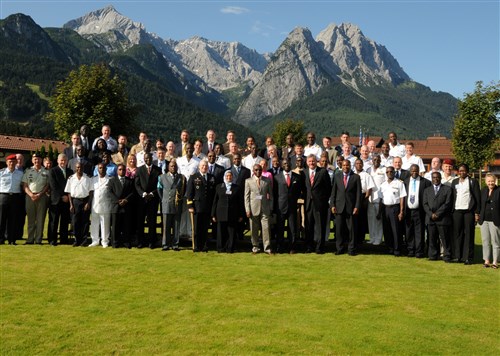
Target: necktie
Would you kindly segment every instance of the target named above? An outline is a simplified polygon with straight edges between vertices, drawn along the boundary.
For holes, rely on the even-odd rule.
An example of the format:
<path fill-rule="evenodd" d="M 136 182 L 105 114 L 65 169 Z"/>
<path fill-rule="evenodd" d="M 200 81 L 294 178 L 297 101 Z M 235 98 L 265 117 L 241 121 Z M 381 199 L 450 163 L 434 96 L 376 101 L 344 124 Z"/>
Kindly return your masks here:
<path fill-rule="evenodd" d="M 210 165 L 209 169 L 209 173 L 212 174 L 213 174 L 213 172 L 214 166 L 212 165 Z"/>
<path fill-rule="evenodd" d="M 396 171 L 395 178 L 398 179 L 399 179 L 400 175 L 400 172 L 398 171 Z"/>
<path fill-rule="evenodd" d="M 290 185 L 290 177 L 289 173 L 286 173 L 286 181 L 288 188 Z"/>
<path fill-rule="evenodd" d="M 186 155 L 185 144 L 182 144 L 182 156 Z"/>
<path fill-rule="evenodd" d="M 119 179 L 122 186 L 124 185 L 124 181 L 125 181 L 124 177 L 120 177 Z"/>
<path fill-rule="evenodd" d="M 209 143 L 209 151 L 212 151 L 213 149 L 213 144 L 211 143 Z"/>
<path fill-rule="evenodd" d="M 310 177 L 310 182 L 311 186 L 313 185 L 314 181 L 315 172 L 313 171 L 312 170 Z"/>
<path fill-rule="evenodd" d="M 65 169 L 61 169 L 64 177 L 66 180 L 66 173 Z"/>
<path fill-rule="evenodd" d="M 151 167 L 149 166 L 147 167 L 148 175 L 150 175 L 151 171 Z"/>
<path fill-rule="evenodd" d="M 438 186 L 434 186 L 435 192 L 435 194 L 436 196 L 439 190 L 439 187 Z"/>
<path fill-rule="evenodd" d="M 260 178 L 257 178 L 257 185 L 260 190 Z"/>
<path fill-rule="evenodd" d="M 410 196 L 410 203 L 412 203 L 412 205 L 415 201 L 416 185 L 416 179 L 412 179 L 412 194 Z"/>
<path fill-rule="evenodd" d="M 239 174 L 241 169 L 241 167 L 239 166 L 236 167 L 237 174 Z"/>
<path fill-rule="evenodd" d="M 203 178 L 204 182 L 208 181 L 207 180 L 207 178 L 205 174 L 204 173 Z"/>
<path fill-rule="evenodd" d="M 344 187 L 348 186 L 347 185 L 348 180 L 348 176 L 345 174 L 344 173 L 343 180 Z"/>

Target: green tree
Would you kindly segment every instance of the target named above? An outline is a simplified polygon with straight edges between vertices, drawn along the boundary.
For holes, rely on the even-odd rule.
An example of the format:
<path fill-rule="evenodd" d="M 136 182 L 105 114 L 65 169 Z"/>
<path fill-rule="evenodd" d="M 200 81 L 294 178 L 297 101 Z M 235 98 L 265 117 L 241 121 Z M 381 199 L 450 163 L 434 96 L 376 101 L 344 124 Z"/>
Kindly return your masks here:
<path fill-rule="evenodd" d="M 289 134 L 293 134 L 295 143 L 300 143 L 304 144 L 305 142 L 304 122 L 291 119 L 286 119 L 286 120 L 278 122 L 274 125 L 274 130 L 272 134 L 273 139 L 278 148 L 286 144 L 286 136 Z"/>
<path fill-rule="evenodd" d="M 481 169 L 485 164 L 493 159 L 495 151 L 499 149 L 499 127 L 500 105 L 500 82 L 485 86 L 480 80 L 476 85 L 474 92 L 466 94 L 464 98 L 458 102 L 458 114 L 456 115 L 452 134 L 452 149 L 458 162 L 467 164 L 472 170 Z"/>
<path fill-rule="evenodd" d="M 71 72 L 65 80 L 58 83 L 55 93 L 50 102 L 51 113 L 47 114 L 47 119 L 53 121 L 55 131 L 61 140 L 69 141 L 71 134 L 79 129 L 83 124 L 87 124 L 94 134 L 100 134 L 102 125 L 107 124 L 111 126 L 113 132 L 118 133 L 130 134 L 134 129 L 132 125 L 135 117 L 138 112 L 137 107 L 130 103 L 124 84 L 116 75 L 112 76 L 110 69 L 105 64 L 96 64 L 91 66 L 83 65 Z"/>

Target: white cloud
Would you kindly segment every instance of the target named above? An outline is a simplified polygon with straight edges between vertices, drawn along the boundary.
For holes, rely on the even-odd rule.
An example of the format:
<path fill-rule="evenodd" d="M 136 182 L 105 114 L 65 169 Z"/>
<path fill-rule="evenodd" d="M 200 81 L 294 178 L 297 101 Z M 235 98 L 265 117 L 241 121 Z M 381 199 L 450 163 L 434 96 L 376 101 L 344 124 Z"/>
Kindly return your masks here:
<path fill-rule="evenodd" d="M 251 33 L 255 34 L 259 34 L 266 37 L 269 37 L 271 31 L 274 31 L 274 27 L 271 26 L 263 23 L 261 21 L 257 20 L 258 21 L 255 21 L 251 28 Z"/>
<path fill-rule="evenodd" d="M 228 14 L 232 14 L 239 15 L 244 13 L 248 13 L 250 10 L 246 8 L 234 6 L 229 6 L 222 8 L 220 11 L 223 13 Z"/>

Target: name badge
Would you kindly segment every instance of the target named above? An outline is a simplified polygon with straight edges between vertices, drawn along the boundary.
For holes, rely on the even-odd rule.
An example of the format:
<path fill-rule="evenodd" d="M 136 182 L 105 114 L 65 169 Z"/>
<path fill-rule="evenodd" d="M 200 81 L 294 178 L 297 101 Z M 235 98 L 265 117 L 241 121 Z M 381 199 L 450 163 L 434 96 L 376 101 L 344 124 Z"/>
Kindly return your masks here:
<path fill-rule="evenodd" d="M 263 196 L 261 195 L 256 195 L 255 198 L 257 200 L 262 200 Z"/>

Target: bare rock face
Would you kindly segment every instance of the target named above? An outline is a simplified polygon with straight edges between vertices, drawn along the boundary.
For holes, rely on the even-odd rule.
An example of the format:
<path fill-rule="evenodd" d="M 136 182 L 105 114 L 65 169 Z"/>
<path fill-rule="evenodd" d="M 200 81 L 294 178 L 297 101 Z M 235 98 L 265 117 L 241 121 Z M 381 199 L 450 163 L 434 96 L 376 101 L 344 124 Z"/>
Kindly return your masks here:
<path fill-rule="evenodd" d="M 340 73 L 339 69 L 331 60 L 328 53 L 314 40 L 309 29 L 297 28 L 291 32 L 272 57 L 260 81 L 255 87 L 247 99 L 242 103 L 235 116 L 234 120 L 247 125 L 252 122 L 259 121 L 265 117 L 279 113 L 288 107 L 293 101 L 314 94 L 323 86 L 336 80 Z"/>
<path fill-rule="evenodd" d="M 339 25 L 331 24 L 317 35 L 316 40 L 323 45 L 324 49 L 330 54 L 332 60 L 340 69 L 342 73 L 341 78 L 347 84 L 357 87 L 361 84 L 368 85 L 377 85 L 385 83 L 397 84 L 410 78 L 403 70 L 395 59 L 384 46 L 380 45 L 364 36 L 360 29 L 355 25 L 347 23 Z"/>
<path fill-rule="evenodd" d="M 232 88 L 246 82 L 251 86 L 258 82 L 264 71 L 267 64 L 265 57 L 254 50 L 252 50 L 237 42 L 229 42 L 211 41 L 198 36 L 178 42 L 175 46 L 175 52 L 180 56 L 182 61 L 186 67 L 199 76 L 210 86 L 220 91 Z"/>

